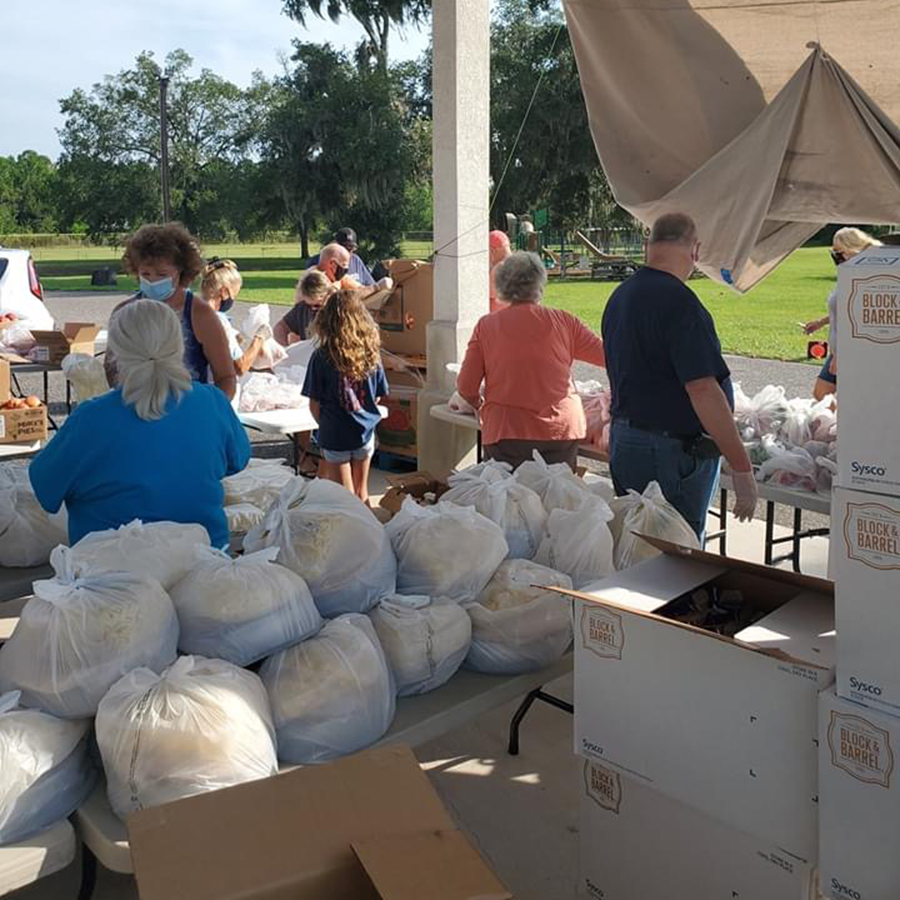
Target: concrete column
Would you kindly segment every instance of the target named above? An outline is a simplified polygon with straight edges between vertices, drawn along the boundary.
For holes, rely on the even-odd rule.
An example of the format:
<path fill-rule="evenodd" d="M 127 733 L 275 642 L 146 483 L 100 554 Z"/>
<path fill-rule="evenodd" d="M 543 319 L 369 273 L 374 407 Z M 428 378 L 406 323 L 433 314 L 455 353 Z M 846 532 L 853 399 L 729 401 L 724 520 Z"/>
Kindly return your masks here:
<path fill-rule="evenodd" d="M 478 319 L 489 311 L 488 271 L 490 56 L 490 0 L 439 0 L 433 4 L 433 149 L 434 171 L 434 317 L 427 330 L 428 383 L 419 396 L 418 429 L 419 467 L 439 474 L 474 460 L 475 433 L 430 418 L 430 407 L 447 401 L 455 388 L 455 377 L 446 372 L 445 364 L 462 362 L 471 332 Z"/>

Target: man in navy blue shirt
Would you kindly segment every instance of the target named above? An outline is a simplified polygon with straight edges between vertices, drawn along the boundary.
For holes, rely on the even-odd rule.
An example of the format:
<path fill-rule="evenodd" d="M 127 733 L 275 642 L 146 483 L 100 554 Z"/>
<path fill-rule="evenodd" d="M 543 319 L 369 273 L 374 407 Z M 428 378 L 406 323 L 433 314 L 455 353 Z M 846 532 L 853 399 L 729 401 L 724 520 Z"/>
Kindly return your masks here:
<path fill-rule="evenodd" d="M 368 287 L 375 285 L 376 281 L 365 263 L 357 254 L 358 246 L 356 231 L 348 226 L 340 229 L 333 235 L 333 242 L 342 246 L 350 252 L 350 259 L 348 267 L 348 274 L 356 278 L 361 286 Z M 317 267 L 321 256 L 317 254 L 308 261 L 307 268 Z"/>
<path fill-rule="evenodd" d="M 610 450 L 610 466 L 616 491 L 620 496 L 630 489 L 642 492 L 650 481 L 658 481 L 666 498 L 677 508 L 703 542 L 707 513 L 718 479 L 722 454 L 732 469 L 736 498 L 734 514 L 741 520 L 752 519 L 758 494 L 752 468 L 733 419 L 733 395 L 729 369 L 723 358 L 712 317 L 686 283 L 698 259 L 699 245 L 696 226 L 690 217 L 678 213 L 664 215 L 654 223 L 647 250 L 647 265 L 615 290 L 603 315 L 602 332 L 613 399 Z"/>

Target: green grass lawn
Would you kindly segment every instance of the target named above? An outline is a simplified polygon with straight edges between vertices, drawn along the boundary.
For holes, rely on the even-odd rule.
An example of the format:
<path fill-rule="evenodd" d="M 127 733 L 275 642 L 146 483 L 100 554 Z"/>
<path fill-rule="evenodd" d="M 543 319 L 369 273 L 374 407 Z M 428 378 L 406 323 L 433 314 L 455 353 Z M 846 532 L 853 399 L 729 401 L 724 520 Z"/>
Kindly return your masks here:
<path fill-rule="evenodd" d="M 704 278 L 690 283 L 714 317 L 725 352 L 745 356 L 792 360 L 806 359 L 806 339 L 797 323 L 824 316 L 827 296 L 834 284 L 835 272 L 827 248 L 804 248 L 795 253 L 774 273 L 744 297 Z M 294 286 L 300 273 L 298 244 L 204 245 L 204 254 L 234 258 L 243 272 L 244 283 L 240 300 L 289 306 L 293 301 Z M 122 253 L 111 248 L 46 248 L 33 251 L 46 290 L 90 290 L 90 270 L 115 263 Z M 598 331 L 604 307 L 616 284 L 574 280 L 550 282 L 546 292 L 546 304 L 572 312 Z M 410 243 L 403 246 L 403 256 L 426 258 L 431 251 L 431 244 Z M 136 290 L 136 281 L 128 276 L 119 276 L 117 290 Z"/>

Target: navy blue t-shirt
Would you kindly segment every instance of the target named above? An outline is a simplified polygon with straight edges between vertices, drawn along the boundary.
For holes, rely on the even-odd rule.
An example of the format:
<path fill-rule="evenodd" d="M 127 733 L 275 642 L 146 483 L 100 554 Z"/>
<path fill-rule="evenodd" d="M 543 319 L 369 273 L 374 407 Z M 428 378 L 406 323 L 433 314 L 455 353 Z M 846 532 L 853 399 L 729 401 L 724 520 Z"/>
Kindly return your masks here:
<path fill-rule="evenodd" d="M 703 429 L 683 384 L 706 377 L 716 378 L 733 408 L 733 393 L 728 366 L 724 361 L 712 317 L 691 289 L 672 274 L 646 267 L 625 281 L 613 293 L 602 318 L 602 333 L 613 400 L 612 417 L 628 419 L 633 425 L 685 435 L 699 434 Z"/>
<path fill-rule="evenodd" d="M 320 403 L 318 438 L 321 448 L 331 451 L 346 451 L 359 449 L 368 444 L 380 419 L 376 400 L 388 394 L 388 386 L 384 370 L 380 365 L 361 382 L 354 383 L 340 374 L 323 348 L 317 348 L 310 359 L 302 391 L 303 395 Z"/>

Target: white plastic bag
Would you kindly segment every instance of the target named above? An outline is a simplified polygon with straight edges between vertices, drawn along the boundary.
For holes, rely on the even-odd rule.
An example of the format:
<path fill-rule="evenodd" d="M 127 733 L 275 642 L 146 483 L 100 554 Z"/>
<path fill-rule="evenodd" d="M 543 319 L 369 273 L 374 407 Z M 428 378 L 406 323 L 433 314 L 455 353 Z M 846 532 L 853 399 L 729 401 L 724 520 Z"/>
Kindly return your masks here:
<path fill-rule="evenodd" d="M 401 697 L 424 693 L 436 689 L 445 683 L 456 673 L 466 656 L 471 642 L 472 628 L 470 618 L 460 604 L 448 598 L 431 599 L 425 596 L 397 595 L 384 599 L 370 614 L 376 631 L 396 684 L 397 695 Z"/>
<path fill-rule="evenodd" d="M 582 479 L 578 477 L 566 463 L 547 464 L 539 452 L 535 449 L 532 460 L 524 461 L 517 469 L 514 476 L 516 480 L 533 490 L 541 499 L 545 509 L 548 514 L 558 509 L 567 510 L 576 510 L 591 498 L 591 491 Z"/>
<path fill-rule="evenodd" d="M 252 366 L 253 369 L 265 369 L 272 368 L 286 359 L 287 354 L 284 348 L 274 340 L 270 320 L 270 310 L 268 304 L 257 304 L 251 307 L 241 325 L 241 331 L 248 342 L 258 335 L 263 339 L 263 349 Z"/>
<path fill-rule="evenodd" d="M 777 434 L 785 420 L 790 409 L 783 386 L 768 385 L 750 399 L 742 390 L 740 384 L 733 385 L 735 406 L 734 411 L 735 420 L 744 440 L 757 440 L 764 436 Z"/>
<path fill-rule="evenodd" d="M 80 403 L 106 393 L 110 390 L 102 360 L 90 355 L 77 353 L 65 356 L 60 363 L 61 370 L 66 378 L 71 384 L 74 391 L 75 399 Z"/>
<path fill-rule="evenodd" d="M 89 533 L 69 549 L 67 565 L 82 575 L 110 572 L 127 572 L 139 577 L 157 580 L 167 592 L 193 568 L 196 547 L 210 547 L 210 540 L 207 530 L 202 525 L 165 522 L 142 523 L 139 519 L 115 529 Z"/>
<path fill-rule="evenodd" d="M 279 548 L 278 561 L 294 571 L 305 580 L 322 615 L 330 618 L 349 612 L 366 612 L 380 600 L 396 591 L 396 562 L 384 527 L 361 501 L 340 485 L 330 481 L 295 478 L 286 485 L 261 524 L 249 532 L 244 541 L 244 550 L 250 552 L 270 547 Z"/>
<path fill-rule="evenodd" d="M 476 411 L 474 407 L 460 395 L 458 391 L 454 391 L 448 402 L 448 406 L 451 411 L 463 414 L 476 415 Z"/>
<path fill-rule="evenodd" d="M 18 707 L 19 693 L 14 691 L 0 696 L 0 846 L 20 842 L 65 819 L 78 808 L 90 792 L 96 780 L 97 773 L 89 758 L 87 737 L 90 724 L 88 720 L 66 721 L 36 710 Z"/>
<path fill-rule="evenodd" d="M 295 477 L 293 470 L 279 460 L 252 460 L 249 466 L 241 472 L 223 479 L 226 507 L 244 503 L 248 503 L 265 511 L 277 500 L 281 490 Z"/>
<path fill-rule="evenodd" d="M 0 567 L 29 567 L 47 564 L 51 552 L 57 545 L 68 543 L 67 518 L 64 511 L 52 516 L 42 509 L 31 487 L 26 466 L 14 464 L 0 465 Z"/>
<path fill-rule="evenodd" d="M 582 479 L 592 494 L 609 503 L 615 498 L 615 490 L 612 482 L 610 479 L 592 472 L 586 472 Z"/>
<path fill-rule="evenodd" d="M 179 650 L 184 653 L 222 659 L 240 666 L 247 666 L 313 634 L 321 627 L 322 621 L 306 583 L 297 574 L 273 561 L 279 552 L 275 547 L 233 558 L 214 548 L 200 548 L 192 571 L 172 589 L 171 598 L 177 612 L 180 626 Z"/>
<path fill-rule="evenodd" d="M 507 557 L 509 549 L 501 528 L 472 508 L 443 502 L 427 507 L 420 506 L 410 497 L 406 497 L 400 510 L 385 527 L 397 558 L 397 588 L 400 593 L 450 598 L 462 603 L 472 602 L 488 582 L 501 562 Z"/>
<path fill-rule="evenodd" d="M 816 461 L 802 448 L 788 449 L 772 445 L 770 449 L 770 458 L 762 463 L 757 472 L 757 480 L 796 490 L 802 490 L 815 492 L 817 488 L 817 472 Z"/>
<path fill-rule="evenodd" d="M 238 503 L 224 508 L 230 535 L 244 534 L 261 523 L 265 516 L 264 511 L 255 505 L 248 503 Z"/>
<path fill-rule="evenodd" d="M 113 811 L 122 819 L 131 812 L 273 775 L 278 771 L 274 732 L 267 696 L 258 676 L 221 660 L 183 656 L 160 675 L 146 668 L 135 669 L 117 682 L 104 697 L 97 712 L 96 735 L 107 778 L 107 794 Z"/>
<path fill-rule="evenodd" d="M 472 643 L 465 664 L 467 668 L 491 674 L 513 675 L 541 669 L 560 658 L 572 642 L 572 601 L 561 594 L 532 585 L 551 586 L 572 589 L 572 581 L 567 575 L 527 560 L 508 560 L 501 565 L 476 602 L 466 607 L 473 624 Z"/>
<path fill-rule="evenodd" d="M 280 760 L 289 763 L 304 764 L 325 762 L 363 749 L 381 738 L 389 728 L 395 714 L 395 689 L 388 665 L 372 624 L 366 615 L 348 614 L 327 622 L 318 635 L 269 658 L 259 672 L 268 692 L 275 724 Z"/>
<path fill-rule="evenodd" d="M 122 572 L 75 577 L 58 547 L 51 560 L 58 575 L 54 579 L 34 582 L 34 596 L 25 606 L 12 636 L 0 649 L 0 692 L 20 690 L 23 704 L 67 719 L 93 716 L 103 695 L 123 674 L 143 665 L 160 672 L 175 660 L 178 640 L 178 621 L 171 600 L 157 581 Z"/>
<path fill-rule="evenodd" d="M 535 492 L 496 467 L 477 467 L 477 471 L 465 470 L 448 478 L 450 489 L 440 497 L 443 502 L 474 508 L 480 513 L 501 527 L 509 547 L 509 557 L 531 559 L 536 552 L 542 538 L 546 519 L 546 513 L 540 498 Z"/>
<path fill-rule="evenodd" d="M 788 410 L 781 428 L 781 435 L 789 446 L 801 446 L 808 442 L 812 439 L 813 401 L 798 398 L 788 402 Z"/>
<path fill-rule="evenodd" d="M 614 517 L 610 524 L 615 544 L 614 551 L 614 562 L 616 570 L 622 570 L 659 555 L 660 551 L 636 535 L 646 535 L 694 549 L 701 549 L 698 537 L 675 507 L 667 501 L 658 482 L 652 480 L 642 493 L 630 489 L 626 496 L 615 498 L 610 504 Z"/>
<path fill-rule="evenodd" d="M 579 509 L 573 511 L 558 509 L 550 513 L 547 525 L 547 533 L 535 558 L 536 562 L 568 575 L 572 580 L 575 589 L 579 589 L 586 584 L 604 577 L 613 571 L 613 538 L 608 524 L 613 517 L 608 505 L 598 497 L 591 496 L 589 501 Z"/>

